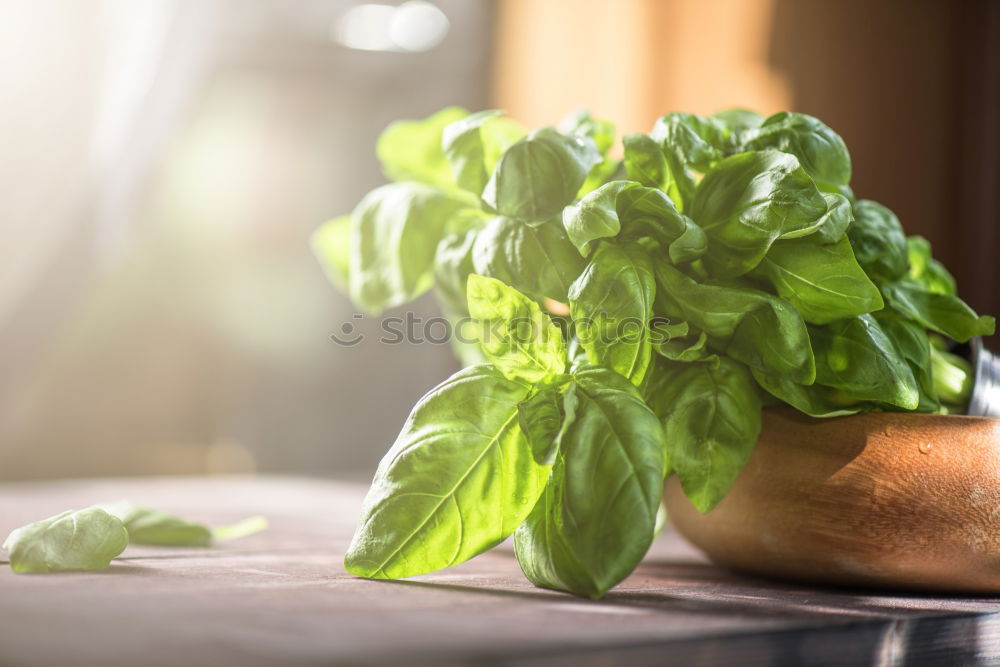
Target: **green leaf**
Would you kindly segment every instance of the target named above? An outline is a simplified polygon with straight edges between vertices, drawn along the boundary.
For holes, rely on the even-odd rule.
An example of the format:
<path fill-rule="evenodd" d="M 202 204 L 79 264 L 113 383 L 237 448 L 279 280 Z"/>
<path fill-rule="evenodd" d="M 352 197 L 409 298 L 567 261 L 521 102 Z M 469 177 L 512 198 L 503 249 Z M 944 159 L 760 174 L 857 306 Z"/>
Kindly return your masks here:
<path fill-rule="evenodd" d="M 129 542 L 135 544 L 170 546 L 207 546 L 211 542 L 213 535 L 211 530 L 205 525 L 188 521 L 179 517 L 154 509 L 134 505 L 125 501 L 99 506 L 104 510 L 121 520 L 128 532 Z"/>
<path fill-rule="evenodd" d="M 851 160 L 845 143 L 837 133 L 816 118 L 803 113 L 781 112 L 767 118 L 761 126 L 744 138 L 744 150 L 776 149 L 796 156 L 807 173 L 816 181 L 839 185 L 849 184 L 851 176 Z"/>
<path fill-rule="evenodd" d="M 933 369 L 934 387 L 942 402 L 954 406 L 958 406 L 963 414 L 966 410 L 968 402 L 971 395 L 975 377 L 975 372 L 971 365 L 964 359 L 958 356 L 938 349 L 932 346 L 930 350 L 930 364 Z"/>
<path fill-rule="evenodd" d="M 920 392 L 912 371 L 878 323 L 871 315 L 862 315 L 858 317 L 840 320 L 821 327 L 810 326 L 810 335 L 816 359 L 816 382 L 842 391 L 853 399 L 886 403 L 907 410 L 917 409 L 920 398 Z"/>
<path fill-rule="evenodd" d="M 622 228 L 617 209 L 618 194 L 624 189 L 634 187 L 635 183 L 628 181 L 614 181 L 604 185 L 582 197 L 576 204 L 566 207 L 562 213 L 562 223 L 571 242 L 584 256 L 590 252 L 591 243 L 600 239 L 616 237 Z"/>
<path fill-rule="evenodd" d="M 429 289 L 433 283 L 433 261 L 436 249 L 450 217 L 461 211 L 468 203 L 450 196 L 440 189 L 413 183 L 400 183 L 383 186 L 372 191 L 364 198 L 352 214 L 350 272 L 351 299 L 359 306 L 375 314 L 413 299 Z"/>
<path fill-rule="evenodd" d="M 678 212 L 672 201 L 658 189 L 642 186 L 635 181 L 619 181 L 609 182 L 585 196 L 577 203 L 564 209 L 562 220 L 570 239 L 583 255 L 588 254 L 594 241 L 614 237 L 621 233 L 624 240 L 650 238 L 668 250 L 669 259 L 675 263 L 691 261 L 702 255 L 707 248 L 707 239 L 703 231 L 690 219 Z"/>
<path fill-rule="evenodd" d="M 743 142 L 744 138 L 762 125 L 765 119 L 764 115 L 745 109 L 735 108 L 717 112 L 709 116 L 709 119 L 715 122 L 715 124 L 722 127 L 724 136 L 727 140 L 727 153 L 738 152 L 738 148 Z"/>
<path fill-rule="evenodd" d="M 815 236 L 818 241 L 828 244 L 836 243 L 845 238 L 847 232 L 854 220 L 852 206 L 850 200 L 842 194 L 834 193 L 823 193 L 823 197 L 827 204 L 827 211 L 815 224 Z"/>
<path fill-rule="evenodd" d="M 676 264 L 692 261 L 702 256 L 708 248 L 708 240 L 704 230 L 687 217 L 679 212 L 670 198 L 658 189 L 634 185 L 622 190 L 617 196 L 617 210 L 622 223 L 622 239 L 627 240 L 650 238 L 667 249 L 670 261 Z"/>
<path fill-rule="evenodd" d="M 757 265 L 778 238 L 788 238 L 815 231 L 817 222 L 827 213 L 830 205 L 792 155 L 775 151 L 761 151 L 734 155 L 719 162 L 704 178 L 698 187 L 690 212 L 690 217 L 704 229 L 709 238 L 710 248 L 705 258 L 705 265 L 711 273 L 720 277 L 733 277 L 745 274 Z"/>
<path fill-rule="evenodd" d="M 267 519 L 260 516 L 251 517 L 234 524 L 211 529 L 203 524 L 192 522 L 156 509 L 138 506 L 126 501 L 97 506 L 120 520 L 127 529 L 130 544 L 164 546 L 207 546 L 215 539 L 224 540 L 240 538 L 267 529 Z"/>
<path fill-rule="evenodd" d="M 532 513 L 515 534 L 515 551 L 523 572 L 534 584 L 597 599 L 633 571 L 652 541 L 667 465 L 660 422 L 626 380 L 609 369 L 586 367 L 575 374 L 576 414 L 565 430 L 549 484 Z"/>
<path fill-rule="evenodd" d="M 823 324 L 839 319 L 851 317 L 882 309 L 884 304 L 879 290 L 868 278 L 855 259 L 850 243 L 846 238 L 835 244 L 819 244 L 812 237 L 776 242 L 753 273 L 765 279 L 776 289 L 778 295 L 790 302 L 808 323 Z"/>
<path fill-rule="evenodd" d="M 479 230 L 469 230 L 465 232 L 446 235 L 438 244 L 433 261 L 435 289 L 441 302 L 449 312 L 461 315 L 467 314 L 467 299 L 466 289 L 469 276 L 475 272 L 472 255 L 472 250 Z"/>
<path fill-rule="evenodd" d="M 666 190 L 680 211 L 686 211 L 690 208 L 696 185 L 692 172 L 706 173 L 723 157 L 722 151 L 727 145 L 724 128 L 715 121 L 686 113 L 668 113 L 657 120 L 649 137 L 661 145 L 672 182 Z"/>
<path fill-rule="evenodd" d="M 517 123 L 502 116 L 503 111 L 489 110 L 472 114 L 456 121 L 444 128 L 442 139 L 443 151 L 451 167 L 455 182 L 461 187 L 475 193 L 477 196 L 481 194 L 500 157 L 509 147 L 527 134 L 526 130 Z"/>
<path fill-rule="evenodd" d="M 708 336 L 703 332 L 697 332 L 696 336 L 654 340 L 653 349 L 664 358 L 672 361 L 692 363 L 697 362 L 703 362 L 717 366 L 720 362 L 720 357 L 710 352 L 707 346 Z"/>
<path fill-rule="evenodd" d="M 794 307 L 782 299 L 750 288 L 699 283 L 687 275 L 666 263 L 658 263 L 654 269 L 658 283 L 657 312 L 679 321 L 687 321 L 709 336 L 712 347 L 754 368 L 779 375 L 786 375 L 796 382 L 812 384 L 816 371 L 806 325 Z"/>
<path fill-rule="evenodd" d="M 128 545 L 128 535 L 124 526 L 119 519 L 99 508 L 93 507 L 80 510 L 72 510 L 19 528 L 10 533 L 2 547 L 8 552 L 12 570 L 17 573 L 39 573 L 69 571 L 103 570 L 109 566 L 111 560 L 120 554 Z"/>
<path fill-rule="evenodd" d="M 920 394 L 917 410 L 921 412 L 938 412 L 940 404 L 932 370 L 931 348 L 928 335 L 923 326 L 901 316 L 890 309 L 884 309 L 872 314 L 892 342 L 898 354 L 906 361 L 914 375 Z"/>
<path fill-rule="evenodd" d="M 987 336 L 995 333 L 995 319 L 991 316 L 980 316 L 957 296 L 926 291 L 923 286 L 911 279 L 905 278 L 882 286 L 883 294 L 888 305 L 898 312 L 928 328 L 943 334 L 959 342 L 965 342 L 975 336 Z"/>
<path fill-rule="evenodd" d="M 673 364 L 649 395 L 649 406 L 663 422 L 671 462 L 677 473 L 686 496 L 700 512 L 709 512 L 726 495 L 751 454 L 761 428 L 761 407 L 751 375 L 744 366 L 723 356 L 717 365 L 699 364 Z"/>
<path fill-rule="evenodd" d="M 469 314 L 481 324 L 477 331 L 481 347 L 488 360 L 509 380 L 519 379 L 532 383 L 548 383 L 566 371 L 566 349 L 561 332 L 535 302 L 516 290 L 496 279 L 470 274 L 467 288 Z"/>
<path fill-rule="evenodd" d="M 663 150 L 659 142 L 644 134 L 630 134 L 623 137 L 624 157 L 624 164 L 629 179 L 645 186 L 659 189 L 667 193 L 675 204 L 679 203 L 680 197 L 677 186 L 666 160 Z"/>
<path fill-rule="evenodd" d="M 466 110 L 456 107 L 448 107 L 422 120 L 402 120 L 390 124 L 379 137 L 376 146 L 376 153 L 387 178 L 394 181 L 413 181 L 445 187 L 454 186 L 452 171 L 442 148 L 442 135 L 446 127 L 468 115 Z"/>
<path fill-rule="evenodd" d="M 545 486 L 550 468 L 537 464 L 519 425 L 518 405 L 528 397 L 532 388 L 524 382 L 507 380 L 500 372 L 486 365 L 461 370 L 422 398 L 413 410 L 396 441 L 381 462 L 364 503 L 361 522 L 345 558 L 346 571 L 362 577 L 384 579 L 414 576 L 454 566 L 502 542 L 526 518 Z"/>
<path fill-rule="evenodd" d="M 310 244 L 313 251 L 331 283 L 345 292 L 349 291 L 350 261 L 351 246 L 350 237 L 352 223 L 350 215 L 344 215 L 327 222 L 314 231 L 310 239 Z"/>
<path fill-rule="evenodd" d="M 898 219 L 889 209 L 876 202 L 868 200 L 858 200 L 853 204 L 854 222 L 847 231 L 858 262 L 868 275 L 877 282 L 887 282 L 903 276 L 907 271 L 908 262 L 906 237 Z"/>
<path fill-rule="evenodd" d="M 582 196 L 594 190 L 612 178 L 619 166 L 619 162 L 608 156 L 610 150 L 613 146 L 616 134 L 616 127 L 610 121 L 594 118 L 584 110 L 579 110 L 562 121 L 559 127 L 567 134 L 589 139 L 593 141 L 602 159 L 591 168 L 577 195 Z"/>
<path fill-rule="evenodd" d="M 542 223 L 559 214 L 565 206 L 573 202 L 591 168 L 602 160 L 593 140 L 563 135 L 550 128 L 544 128 L 530 134 L 510 147 L 501 157 L 483 193 L 483 200 L 501 215 L 532 223 Z"/>
<path fill-rule="evenodd" d="M 773 396 L 812 417 L 823 418 L 851 415 L 872 408 L 870 404 L 851 398 L 837 390 L 817 384 L 806 386 L 795 382 L 788 378 L 767 373 L 757 369 L 751 369 L 754 378 L 761 387 Z"/>
<path fill-rule="evenodd" d="M 556 386 L 545 386 L 518 405 L 519 421 L 520 427 L 530 445 L 535 461 L 542 465 L 553 465 L 565 417 L 563 390 Z"/>
<path fill-rule="evenodd" d="M 645 252 L 638 248 L 602 243 L 581 275 L 571 287 L 569 293 L 570 309 L 577 335 L 590 363 L 612 369 L 639 386 L 650 364 L 651 354 L 648 323 L 652 317 L 656 285 L 651 261 Z"/>
<path fill-rule="evenodd" d="M 476 273 L 498 279 L 536 300 L 547 297 L 565 304 L 569 287 L 582 271 L 586 262 L 572 244 L 558 221 L 550 221 L 535 228 L 513 219 L 500 217 L 489 222 L 478 235 L 473 247 L 473 261 Z"/>
<path fill-rule="evenodd" d="M 906 241 L 909 270 L 908 275 L 929 292 L 954 296 L 957 292 L 956 282 L 954 278 L 942 264 L 931 257 L 930 243 L 925 238 L 918 236 L 909 236 Z"/>

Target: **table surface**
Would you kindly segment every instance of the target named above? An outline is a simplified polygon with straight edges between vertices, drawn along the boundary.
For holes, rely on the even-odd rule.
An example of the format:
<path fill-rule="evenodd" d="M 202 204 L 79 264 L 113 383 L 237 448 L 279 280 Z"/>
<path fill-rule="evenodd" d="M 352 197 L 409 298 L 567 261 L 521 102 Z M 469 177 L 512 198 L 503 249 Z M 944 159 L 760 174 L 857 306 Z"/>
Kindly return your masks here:
<path fill-rule="evenodd" d="M 288 477 L 80 480 L 0 485 L 0 538 L 20 525 L 70 509 L 123 498 L 216 526 L 259 513 L 270 518 L 269 530 L 246 538 L 202 549 L 131 547 L 104 572 L 20 576 L 0 565 L 0 665 L 334 665 L 423 664 L 558 665 L 670 664 L 695 665 L 1000 664 L 1000 598 L 929 596 L 823 588 L 763 581 L 720 570 L 670 532 L 658 539 L 636 572 L 599 602 L 533 587 L 522 577 L 508 543 L 457 568 L 400 582 L 365 581 L 344 573 L 342 559 L 360 509 L 364 485 Z"/>

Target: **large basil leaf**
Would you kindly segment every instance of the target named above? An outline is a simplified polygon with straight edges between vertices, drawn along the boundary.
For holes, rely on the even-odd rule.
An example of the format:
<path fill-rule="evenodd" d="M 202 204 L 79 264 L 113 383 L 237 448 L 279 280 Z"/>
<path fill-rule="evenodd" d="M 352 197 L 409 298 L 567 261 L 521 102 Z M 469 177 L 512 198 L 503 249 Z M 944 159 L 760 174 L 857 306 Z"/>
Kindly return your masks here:
<path fill-rule="evenodd" d="M 344 291 L 348 291 L 350 271 L 350 252 L 351 248 L 350 237 L 352 223 L 350 215 L 345 215 L 326 222 L 313 233 L 310 239 L 310 244 L 313 251 L 331 283 Z"/>
<path fill-rule="evenodd" d="M 735 277 L 746 273 L 757 265 L 776 239 L 795 237 L 815 230 L 817 221 L 826 214 L 830 206 L 794 156 L 776 151 L 760 151 L 734 155 L 719 162 L 704 178 L 698 187 L 690 212 L 691 218 L 703 228 L 709 237 L 710 249 L 705 258 L 706 267 L 715 275 L 722 277 Z"/>
<path fill-rule="evenodd" d="M 795 155 L 807 173 L 817 181 L 838 185 L 847 185 L 851 177 L 851 161 L 846 145 L 839 135 L 819 120 L 806 114 L 790 112 L 780 112 L 767 118 L 761 126 L 744 138 L 744 150 L 761 150 L 771 148 Z"/>
<path fill-rule="evenodd" d="M 780 241 L 774 244 L 753 274 L 765 278 L 776 290 L 780 296 L 790 302 L 807 322 L 821 324 L 878 310 L 884 306 L 880 292 L 857 263 L 849 241 L 845 238 L 834 244 L 821 244 L 809 237 L 803 239 Z"/>
<path fill-rule="evenodd" d="M 602 243 L 595 252 L 592 259 L 569 291 L 570 309 L 577 335 L 590 363 L 612 369 L 637 385 L 641 383 L 649 366 L 652 351 L 648 334 L 648 325 L 652 316 L 656 285 L 651 261 L 642 249 Z"/>
<path fill-rule="evenodd" d="M 481 346 L 488 360 L 509 380 L 521 379 L 531 383 L 545 383 L 564 373 L 566 365 L 566 349 L 561 332 L 536 303 L 516 290 L 495 279 L 473 274 L 468 279 L 468 309 L 471 317 L 480 322 L 477 332 Z"/>
<path fill-rule="evenodd" d="M 19 573 L 37 573 L 71 571 L 103 570 L 109 566 L 111 560 L 120 554 L 128 546 L 129 536 L 121 520 L 100 508 L 93 507 L 81 510 L 68 511 L 14 530 L 4 542 L 3 549 L 8 552 L 12 571 Z"/>
<path fill-rule="evenodd" d="M 794 307 L 782 299 L 760 291 L 745 287 L 702 284 L 666 263 L 658 263 L 654 269 L 658 283 L 657 312 L 679 321 L 686 321 L 707 334 L 713 347 L 750 366 L 771 373 L 787 376 L 797 382 L 810 385 L 815 378 L 815 365 L 806 325 Z"/>
<path fill-rule="evenodd" d="M 454 186 L 452 171 L 442 148 L 442 138 L 444 130 L 450 124 L 467 116 L 467 111 L 457 107 L 448 107 L 422 120 L 402 120 L 390 124 L 379 137 L 376 146 L 376 154 L 382 165 L 385 176 L 394 181 L 415 181 L 445 187 Z"/>
<path fill-rule="evenodd" d="M 526 130 L 515 122 L 502 116 L 502 112 L 498 110 L 489 110 L 472 114 L 445 126 L 442 137 L 442 145 L 445 156 L 450 164 L 455 182 L 461 187 L 480 196 L 501 155 L 514 143 L 525 136 Z"/>
<path fill-rule="evenodd" d="M 101 506 L 101 508 L 121 520 L 127 530 L 130 543 L 135 544 L 170 546 L 205 546 L 211 543 L 213 536 L 213 531 L 203 524 L 192 522 L 158 510 L 134 505 L 125 501 Z"/>
<path fill-rule="evenodd" d="M 352 301 L 375 314 L 414 299 L 433 285 L 433 261 L 436 249 L 450 218 L 467 206 L 467 202 L 450 196 L 440 189 L 414 183 L 400 183 L 383 186 L 372 191 L 364 198 L 352 214 L 350 272 L 350 290 Z"/>
<path fill-rule="evenodd" d="M 956 295 L 957 291 L 955 279 L 943 265 L 932 257 L 930 243 L 924 238 L 920 236 L 909 236 L 906 241 L 909 269 L 909 276 L 923 287 L 926 291 L 939 294 Z"/>
<path fill-rule="evenodd" d="M 812 417 L 825 418 L 854 414 L 871 408 L 873 404 L 864 402 L 851 398 L 841 391 L 817 384 L 806 386 L 795 382 L 788 378 L 767 373 L 757 369 L 751 369 L 753 376 L 757 383 L 771 395 L 783 402 Z"/>
<path fill-rule="evenodd" d="M 816 382 L 842 391 L 854 399 L 886 403 L 907 410 L 913 410 L 918 406 L 920 398 L 919 388 L 912 371 L 878 323 L 871 315 L 862 315 L 858 317 L 840 320 L 821 327 L 810 326 L 810 334 L 816 360 Z"/>
<path fill-rule="evenodd" d="M 995 319 L 991 316 L 980 316 L 957 296 L 926 291 L 922 285 L 912 279 L 906 278 L 882 286 L 883 293 L 889 306 L 925 327 L 943 334 L 959 342 L 965 342 L 974 336 L 987 336 L 995 333 Z"/>
<path fill-rule="evenodd" d="M 677 473 L 686 496 L 699 511 L 708 512 L 725 496 L 749 458 L 760 431 L 761 423 L 761 405 L 751 376 L 745 366 L 723 356 L 717 364 L 673 364 L 648 395 L 649 406 L 663 422 L 672 466 Z"/>
<path fill-rule="evenodd" d="M 564 431 L 549 485 L 531 514 L 515 535 L 516 554 L 524 574 L 535 584 L 597 599 L 628 575 L 643 557 L 652 541 L 667 466 L 662 426 L 627 380 L 608 369 L 587 366 L 575 373 L 575 415 Z"/>
<path fill-rule="evenodd" d="M 559 214 L 565 206 L 573 202 L 592 167 L 601 162 L 601 157 L 592 139 L 563 135 L 550 128 L 544 128 L 530 134 L 510 147 L 500 158 L 483 192 L 483 200 L 501 215 L 518 219 L 530 223 L 542 223 Z"/>
<path fill-rule="evenodd" d="M 500 372 L 488 366 L 478 366 L 459 371 L 420 400 L 407 420 L 397 440 L 381 462 L 364 503 L 362 519 L 344 560 L 347 571 L 363 577 L 384 579 L 408 577 L 454 566 L 500 543 L 526 518 L 543 490 L 550 468 L 537 464 L 519 426 L 518 406 L 532 391 L 527 383 L 508 380 Z"/>
<path fill-rule="evenodd" d="M 890 281 L 902 276 L 907 272 L 908 262 L 906 237 L 898 219 L 889 209 L 876 202 L 868 200 L 858 200 L 853 204 L 854 222 L 847 231 L 858 262 L 868 275 L 878 282 Z"/>
<path fill-rule="evenodd" d="M 476 273 L 495 278 L 538 300 L 546 297 L 565 303 L 569 287 L 582 271 L 586 262 L 572 244 L 558 221 L 551 221 L 534 228 L 515 219 L 500 217 L 491 221 L 479 233 L 473 247 L 472 255 Z"/>

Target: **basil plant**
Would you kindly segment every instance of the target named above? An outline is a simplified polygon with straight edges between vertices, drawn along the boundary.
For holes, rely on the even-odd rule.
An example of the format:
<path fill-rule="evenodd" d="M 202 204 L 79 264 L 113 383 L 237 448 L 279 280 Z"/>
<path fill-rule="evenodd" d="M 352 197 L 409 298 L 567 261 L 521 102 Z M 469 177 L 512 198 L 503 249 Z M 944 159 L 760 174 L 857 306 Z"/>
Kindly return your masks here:
<path fill-rule="evenodd" d="M 627 134 L 618 147 L 612 125 L 581 112 L 554 127 L 529 132 L 497 111 L 472 113 L 450 107 L 424 120 L 395 122 L 379 138 L 376 150 L 391 183 L 371 191 L 351 213 L 322 225 L 311 241 L 330 278 L 373 315 L 434 290 L 447 317 L 472 325 L 477 345 L 455 345 L 465 367 L 419 400 L 377 471 L 346 559 L 347 571 L 368 578 L 405 578 L 457 565 L 511 537 L 524 574 L 536 585 L 598 599 L 634 569 L 654 538 L 665 477 L 675 473 L 692 505 L 707 513 L 722 499 L 747 461 L 760 431 L 762 406 L 785 404 L 816 418 L 872 411 L 962 412 L 969 393 L 969 367 L 942 344 L 994 332 L 994 318 L 980 316 L 956 296 L 955 282 L 921 237 L 907 237 L 890 209 L 852 194 L 849 151 L 839 135 L 811 115 L 784 112 L 768 117 L 737 109 L 708 116 L 668 113 L 646 134 Z"/>

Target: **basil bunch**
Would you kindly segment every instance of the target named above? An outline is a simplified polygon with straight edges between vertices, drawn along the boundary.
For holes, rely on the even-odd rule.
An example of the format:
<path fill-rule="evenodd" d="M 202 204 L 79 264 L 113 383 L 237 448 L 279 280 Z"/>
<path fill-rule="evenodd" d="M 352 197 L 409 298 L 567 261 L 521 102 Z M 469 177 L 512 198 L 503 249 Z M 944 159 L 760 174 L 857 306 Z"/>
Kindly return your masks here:
<path fill-rule="evenodd" d="M 726 111 L 707 118 L 672 112 L 657 121 L 651 133 L 624 136 L 621 157 L 613 155 L 614 127 L 579 112 L 558 131 L 549 127 L 530 133 L 495 111 L 470 114 L 450 107 L 427 119 L 395 123 L 380 137 L 376 151 L 393 183 L 370 192 L 350 215 L 331 221 L 315 232 L 313 246 L 332 279 L 370 313 L 401 305 L 433 287 L 449 317 L 475 320 L 480 345 L 456 348 L 467 367 L 421 398 L 377 472 L 345 564 L 349 572 L 372 578 L 404 578 L 456 565 L 513 536 L 520 567 L 534 584 L 598 598 L 632 571 L 652 541 L 665 477 L 675 471 L 690 502 L 706 513 L 723 498 L 751 454 L 760 430 L 762 405 L 783 402 L 817 418 L 872 410 L 961 411 L 969 390 L 969 369 L 937 345 L 937 334 L 959 341 L 994 332 L 994 318 L 979 316 L 956 296 L 954 281 L 920 237 L 907 238 L 893 213 L 875 202 L 855 199 L 850 188 L 851 164 L 843 139 L 820 121 L 805 114 Z"/>

